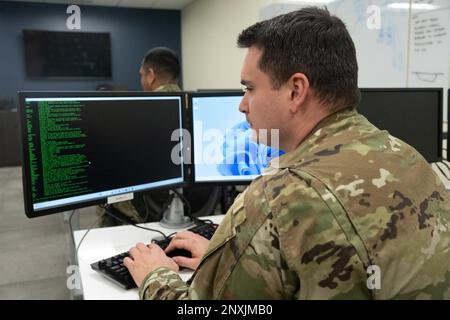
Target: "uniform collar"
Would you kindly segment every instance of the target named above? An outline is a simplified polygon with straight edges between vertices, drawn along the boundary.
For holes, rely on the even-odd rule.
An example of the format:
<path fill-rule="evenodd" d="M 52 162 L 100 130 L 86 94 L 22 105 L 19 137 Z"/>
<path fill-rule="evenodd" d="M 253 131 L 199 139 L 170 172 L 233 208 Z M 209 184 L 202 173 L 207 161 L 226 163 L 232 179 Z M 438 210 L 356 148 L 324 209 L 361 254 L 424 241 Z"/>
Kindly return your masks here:
<path fill-rule="evenodd" d="M 164 84 L 155 89 L 154 92 L 172 92 L 181 91 L 180 87 L 176 84 Z"/>
<path fill-rule="evenodd" d="M 323 145 L 329 138 L 333 137 L 352 126 L 356 121 L 357 116 L 360 116 L 355 109 L 348 108 L 346 109 L 340 110 L 322 119 L 305 139 L 300 144 L 295 150 L 287 153 L 278 158 L 273 159 L 268 166 L 266 174 L 272 173 L 275 170 L 291 167 L 293 163 L 298 163 L 303 158 L 312 152 L 316 152 L 320 151 L 319 146 Z"/>

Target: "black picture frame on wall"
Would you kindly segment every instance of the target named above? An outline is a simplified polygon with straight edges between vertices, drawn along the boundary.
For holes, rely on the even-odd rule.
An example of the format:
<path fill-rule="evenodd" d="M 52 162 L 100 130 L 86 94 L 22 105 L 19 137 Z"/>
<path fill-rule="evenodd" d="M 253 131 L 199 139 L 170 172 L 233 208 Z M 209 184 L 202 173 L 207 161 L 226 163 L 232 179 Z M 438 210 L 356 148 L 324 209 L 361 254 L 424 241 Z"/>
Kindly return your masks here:
<path fill-rule="evenodd" d="M 111 54 L 111 40 L 110 33 L 106 32 L 73 32 L 36 30 L 22 29 L 23 36 L 26 76 L 29 78 L 55 78 L 62 79 L 67 78 L 71 79 L 75 78 L 92 79 L 112 79 Z"/>

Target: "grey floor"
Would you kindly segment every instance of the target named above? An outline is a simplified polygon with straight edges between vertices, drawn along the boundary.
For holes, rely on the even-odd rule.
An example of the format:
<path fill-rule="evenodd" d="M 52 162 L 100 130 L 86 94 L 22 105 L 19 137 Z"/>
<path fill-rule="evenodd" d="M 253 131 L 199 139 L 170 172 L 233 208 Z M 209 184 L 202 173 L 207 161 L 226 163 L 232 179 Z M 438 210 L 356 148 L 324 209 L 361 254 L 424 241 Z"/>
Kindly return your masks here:
<path fill-rule="evenodd" d="M 0 168 L 0 299 L 69 299 L 73 296 L 66 286 L 67 277 L 66 272 L 69 254 L 69 240 L 62 214 L 57 214 L 30 219 L 26 217 L 24 211 L 21 172 L 21 167 Z M 79 210 L 80 222 L 80 228 L 84 229 L 96 222 L 95 207 Z"/>

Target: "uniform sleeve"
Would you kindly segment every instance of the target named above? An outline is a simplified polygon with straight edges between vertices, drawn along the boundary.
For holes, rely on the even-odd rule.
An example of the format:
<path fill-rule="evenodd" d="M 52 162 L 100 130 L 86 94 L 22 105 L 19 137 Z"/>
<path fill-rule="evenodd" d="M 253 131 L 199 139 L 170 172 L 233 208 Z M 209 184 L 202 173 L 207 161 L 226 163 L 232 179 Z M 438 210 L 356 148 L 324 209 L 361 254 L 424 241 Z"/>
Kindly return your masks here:
<path fill-rule="evenodd" d="M 269 191 L 270 204 L 274 212 L 274 221 L 277 228 L 280 244 L 280 249 L 286 259 L 290 271 L 295 273 L 300 283 L 300 289 L 294 296 L 298 299 L 312 299 L 369 298 L 366 283 L 366 276 L 357 243 L 359 242 L 354 233 L 351 225 L 346 217 L 345 210 L 331 192 L 313 177 L 305 173 L 292 174 L 292 172 L 284 175 L 283 179 L 277 180 L 270 186 Z"/>
<path fill-rule="evenodd" d="M 188 299 L 188 286 L 180 277 L 177 273 L 167 268 L 162 267 L 148 274 L 142 283 L 139 289 L 139 295 L 140 299 L 149 300 L 183 300 Z"/>

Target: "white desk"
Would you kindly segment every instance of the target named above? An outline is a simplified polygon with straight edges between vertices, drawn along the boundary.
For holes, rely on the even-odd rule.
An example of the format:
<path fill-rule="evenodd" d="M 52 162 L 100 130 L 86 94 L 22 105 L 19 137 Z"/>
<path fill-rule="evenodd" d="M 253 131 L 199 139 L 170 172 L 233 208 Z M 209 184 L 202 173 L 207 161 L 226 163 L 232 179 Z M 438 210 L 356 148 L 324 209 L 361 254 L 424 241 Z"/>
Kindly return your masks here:
<path fill-rule="evenodd" d="M 84 298 L 87 300 L 138 300 L 138 289 L 124 290 L 116 284 L 109 280 L 101 274 L 91 269 L 90 264 L 102 259 L 127 251 L 139 242 L 149 243 L 153 237 L 162 236 L 157 233 L 131 226 L 120 226 L 114 227 L 92 229 L 87 235 L 80 246 L 78 253 L 78 262 Z M 167 235 L 178 230 L 163 228 L 157 223 L 140 224 L 145 227 L 159 230 Z M 79 242 L 87 230 L 74 231 L 75 242 L 77 246 Z M 201 217 L 201 219 L 209 219 L 216 223 L 220 223 L 224 215 L 217 215 L 215 216 Z M 180 273 L 183 280 L 187 281 L 191 275 L 193 271 L 183 270 Z"/>
<path fill-rule="evenodd" d="M 446 166 L 444 164 L 440 163 L 432 163 L 431 165 L 435 173 L 436 173 L 443 183 L 447 190 L 448 191 L 450 191 L 450 180 L 446 177 L 450 177 L 450 172 Z M 442 161 L 449 166 L 450 166 L 450 164 L 448 161 L 444 160 Z M 441 170 L 440 171 L 437 167 L 441 168 Z M 445 175 L 441 172 L 443 171 L 445 174 Z"/>

